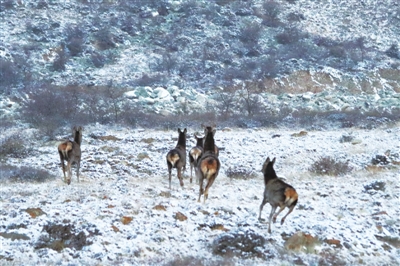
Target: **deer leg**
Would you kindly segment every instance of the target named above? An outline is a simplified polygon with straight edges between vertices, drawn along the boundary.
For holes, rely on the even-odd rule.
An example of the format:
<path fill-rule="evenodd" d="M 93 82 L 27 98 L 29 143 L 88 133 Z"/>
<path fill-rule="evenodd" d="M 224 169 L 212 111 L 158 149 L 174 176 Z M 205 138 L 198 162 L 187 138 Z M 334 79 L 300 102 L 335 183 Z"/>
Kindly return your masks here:
<path fill-rule="evenodd" d="M 168 166 L 169 180 L 169 189 L 171 189 L 171 176 L 172 168 L 168 162 Z"/>
<path fill-rule="evenodd" d="M 200 179 L 199 182 L 200 185 L 199 194 L 198 202 L 200 202 L 201 195 L 203 194 L 203 178 L 202 177 L 198 178 Z"/>
<path fill-rule="evenodd" d="M 215 175 L 211 176 L 213 177 L 209 177 L 211 178 L 209 179 L 205 189 L 204 196 L 204 204 L 205 202 L 208 197 L 208 191 L 209 189 L 212 185 L 215 179 Z"/>
<path fill-rule="evenodd" d="M 291 206 L 289 209 L 288 213 L 281 219 L 281 226 L 283 224 L 286 218 L 293 210 L 295 206 Z"/>
<path fill-rule="evenodd" d="M 261 204 L 259 210 L 260 208 L 259 217 L 259 221 L 261 221 L 261 215 L 264 205 L 268 202 L 267 197 L 266 198 L 264 194 L 263 200 Z"/>
<path fill-rule="evenodd" d="M 178 178 L 181 186 L 182 188 L 184 186 L 182 178 L 182 168 L 178 167 L 177 170 L 178 174 Z"/>
<path fill-rule="evenodd" d="M 271 212 L 269 218 L 269 219 L 268 233 L 271 233 L 271 224 L 272 218 L 276 210 L 277 206 L 272 206 Z"/>
<path fill-rule="evenodd" d="M 79 159 L 76 163 L 77 167 L 77 180 L 79 183 L 79 175 L 80 165 L 80 161 Z"/>
<path fill-rule="evenodd" d="M 278 215 L 284 210 L 286 206 L 284 204 L 282 207 L 281 205 L 279 210 L 275 215 L 274 213 L 273 219 L 273 223 L 275 223 Z"/>
<path fill-rule="evenodd" d="M 64 161 L 63 153 L 60 151 L 59 150 L 60 159 L 62 167 L 64 178 L 64 182 L 66 182 L 65 166 Z"/>
<path fill-rule="evenodd" d="M 199 180 L 198 169 L 196 165 L 194 170 L 195 172 L 196 184 L 199 184 Z"/>
<path fill-rule="evenodd" d="M 72 161 L 68 161 L 67 168 L 67 173 L 68 171 L 67 178 L 67 183 L 69 186 L 71 182 L 72 172 L 71 167 L 72 169 Z"/>
<path fill-rule="evenodd" d="M 192 183 L 192 173 L 193 165 L 194 164 L 190 163 L 190 183 Z"/>

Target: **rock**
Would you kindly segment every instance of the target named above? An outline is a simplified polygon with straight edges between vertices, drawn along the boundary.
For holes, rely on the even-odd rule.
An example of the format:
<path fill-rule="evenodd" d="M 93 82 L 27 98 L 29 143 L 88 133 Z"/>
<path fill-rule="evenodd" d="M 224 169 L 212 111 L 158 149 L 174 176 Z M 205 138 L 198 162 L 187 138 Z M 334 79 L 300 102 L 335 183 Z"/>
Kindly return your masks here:
<path fill-rule="evenodd" d="M 301 131 L 298 133 L 294 133 L 290 135 L 293 137 L 302 137 L 308 135 L 308 132 L 306 131 Z"/>
<path fill-rule="evenodd" d="M 40 216 L 45 214 L 47 213 L 43 212 L 40 208 L 29 208 L 23 211 L 26 211 L 31 217 L 32 218 L 37 218 L 35 217 Z"/>
<path fill-rule="evenodd" d="M 351 144 L 354 145 L 361 144 L 362 142 L 363 141 L 359 139 L 355 139 L 351 141 Z"/>
<path fill-rule="evenodd" d="M 337 248 L 342 248 L 341 241 L 337 239 L 326 239 L 324 242 L 328 244 Z"/>
<path fill-rule="evenodd" d="M 82 250 L 82 247 L 93 244 L 87 239 L 87 237 L 83 231 L 77 232 L 76 231 L 73 225 L 67 224 L 68 225 L 50 223 L 43 227 L 43 231 L 45 234 L 41 236 L 35 245 L 35 249 L 49 248 L 58 251 L 58 252 L 65 248 L 68 248 L 78 250 Z M 99 234 L 98 233 L 88 232 L 94 234 Z"/>
<path fill-rule="evenodd" d="M 154 210 L 159 210 L 166 211 L 166 207 L 160 204 L 153 207 Z"/>
<path fill-rule="evenodd" d="M 161 87 L 158 87 L 154 89 L 153 93 L 153 97 L 161 99 L 167 98 L 171 98 L 171 96 L 169 92 L 165 89 Z"/>
<path fill-rule="evenodd" d="M 368 192 L 366 193 L 373 195 L 377 193 L 379 191 L 385 191 L 385 187 L 386 183 L 383 181 L 373 181 L 372 183 L 365 185 L 364 186 L 364 192 Z"/>
<path fill-rule="evenodd" d="M 186 216 L 180 212 L 177 212 L 174 217 L 175 219 L 180 221 L 184 221 L 188 219 L 187 216 Z"/>
<path fill-rule="evenodd" d="M 153 89 L 151 87 L 145 86 L 147 87 L 140 87 L 136 88 L 135 92 L 138 97 L 142 97 L 146 98 L 151 97 L 153 93 Z"/>
<path fill-rule="evenodd" d="M 128 91 L 124 93 L 124 96 L 129 99 L 137 99 L 138 97 L 137 93 L 135 92 L 137 91 Z"/>
<path fill-rule="evenodd" d="M 17 240 L 30 240 L 30 237 L 24 234 L 14 233 L 15 232 L 9 233 L 6 232 L 2 233 L 0 231 L 0 236 L 7 239 L 11 239 L 12 241 Z"/>
<path fill-rule="evenodd" d="M 174 96 L 175 98 L 180 96 L 181 95 L 180 90 L 178 86 L 172 85 L 173 86 L 169 86 L 167 89 L 167 90 L 173 98 Z"/>
<path fill-rule="evenodd" d="M 133 219 L 133 217 L 125 216 L 124 215 L 121 219 L 122 224 L 126 225 L 130 223 Z"/>
<path fill-rule="evenodd" d="M 286 249 L 290 250 L 299 251 L 303 251 L 307 253 L 315 253 L 315 246 L 320 244 L 320 242 L 317 238 L 305 233 L 301 232 L 298 232 L 293 235 L 287 240 L 286 240 L 284 245 Z"/>
<path fill-rule="evenodd" d="M 385 165 L 389 164 L 388 158 L 384 155 L 376 155 L 375 158 L 372 158 L 371 163 L 371 164 L 376 165 Z"/>
<path fill-rule="evenodd" d="M 252 257 L 259 257 L 263 256 L 262 251 L 259 249 L 264 246 L 265 242 L 265 238 L 251 230 L 243 231 L 239 229 L 238 231 L 227 233 L 222 234 L 215 239 L 212 244 L 213 253 L 216 255 L 226 256 L 231 257 L 231 256 Z"/>

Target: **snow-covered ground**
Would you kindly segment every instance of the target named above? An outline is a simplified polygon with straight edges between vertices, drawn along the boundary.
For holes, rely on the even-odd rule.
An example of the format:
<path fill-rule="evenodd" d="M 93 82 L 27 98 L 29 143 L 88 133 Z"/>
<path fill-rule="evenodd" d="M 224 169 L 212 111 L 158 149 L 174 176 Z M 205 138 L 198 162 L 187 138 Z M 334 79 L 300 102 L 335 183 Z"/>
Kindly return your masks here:
<path fill-rule="evenodd" d="M 155 265 L 166 264 L 185 265 L 189 263 L 208 265 L 292 265 L 339 265 L 400 265 L 399 237 L 400 231 L 400 167 L 394 159 L 385 167 L 368 167 L 376 155 L 392 154 L 397 160 L 400 152 L 400 129 L 398 125 L 371 130 L 351 129 L 337 129 L 321 131 L 310 131 L 304 136 L 292 136 L 299 130 L 262 128 L 256 129 L 218 129 L 215 142 L 220 148 L 221 171 L 209 192 L 209 199 L 204 203 L 197 203 L 198 185 L 189 182 L 190 168 L 188 163 L 182 189 L 173 169 L 172 190 L 168 190 L 168 177 L 165 155 L 176 143 L 177 133 L 176 129 L 166 131 L 142 129 L 113 128 L 98 126 L 86 127 L 83 135 L 82 152 L 81 181 L 77 182 L 74 168 L 71 186 L 63 182 L 56 146 L 60 142 L 49 142 L 35 148 L 35 157 L 7 160 L 10 164 L 45 168 L 60 178 L 43 183 L 2 183 L 0 191 L 1 214 L 0 219 L 0 265 L 7 265 Z M 271 235 L 267 233 L 268 222 L 258 222 L 258 214 L 264 188 L 261 165 L 268 156 L 277 158 L 275 168 L 278 175 L 295 187 L 299 195 L 298 205 L 283 225 L 273 223 Z M 213 253 L 214 241 L 223 235 L 250 232 L 265 238 L 265 244 L 257 249 L 261 255 L 248 258 L 236 255 L 222 257 Z M 65 248 L 58 252 L 49 248 L 40 248 L 51 239 L 45 229 L 50 225 L 71 226 L 75 233 L 83 232 L 86 237 L 82 249 Z M 354 170 L 343 176 L 320 176 L 309 171 L 310 165 L 322 156 L 331 156 L 343 161 L 349 161 Z M 318 241 L 313 249 L 294 251 L 286 249 L 285 240 L 297 232 L 308 234 Z M 202 128 L 188 128 L 187 151 L 195 144 L 193 134 Z M 228 169 L 249 174 L 247 178 L 230 178 L 225 174 Z M 45 213 L 34 218 L 25 210 L 36 207 L 36 214 Z M 353 142 L 340 142 L 342 135 L 355 137 Z M 267 203 L 262 214 L 266 221 L 271 208 Z M 385 187 L 374 188 L 371 184 L 378 183 Z M 283 217 L 285 210 L 278 219 Z"/>

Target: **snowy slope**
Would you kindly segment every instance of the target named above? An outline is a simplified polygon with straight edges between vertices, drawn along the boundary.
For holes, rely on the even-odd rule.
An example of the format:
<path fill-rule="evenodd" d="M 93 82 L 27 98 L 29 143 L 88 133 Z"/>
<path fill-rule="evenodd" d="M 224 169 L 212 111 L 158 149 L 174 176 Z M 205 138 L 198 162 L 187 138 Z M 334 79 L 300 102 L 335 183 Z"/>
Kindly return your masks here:
<path fill-rule="evenodd" d="M 197 203 L 198 185 L 189 183 L 190 168 L 188 164 L 182 190 L 173 170 L 172 190 L 169 190 L 165 154 L 176 145 L 177 130 L 163 131 L 121 128 L 93 127 L 85 128 L 82 147 L 83 152 L 81 182 L 78 183 L 74 174 L 71 185 L 64 184 L 56 150 L 57 142 L 50 142 L 34 149 L 37 156 L 24 159 L 8 159 L 9 163 L 48 169 L 60 178 L 42 184 L 4 182 L 0 189 L 1 214 L 0 225 L 0 265 L 116 265 L 158 265 L 190 258 L 193 263 L 207 265 L 222 265 L 296 264 L 311 265 L 319 264 L 374 265 L 396 265 L 400 263 L 398 240 L 400 229 L 400 185 L 400 167 L 394 163 L 383 169 L 365 170 L 374 156 L 390 150 L 392 154 L 400 153 L 400 126 L 370 130 L 338 130 L 312 131 L 301 137 L 292 136 L 297 131 L 280 129 L 218 129 L 215 141 L 220 148 L 221 171 L 210 191 L 208 202 Z M 275 169 L 278 175 L 295 187 L 299 195 L 299 203 L 283 225 L 277 223 L 272 226 L 272 235 L 267 234 L 267 222 L 259 222 L 257 218 L 264 187 L 260 169 L 267 156 L 277 158 Z M 267 239 L 260 251 L 266 257 L 223 257 L 212 254 L 213 242 L 218 236 L 240 230 L 249 230 Z M 37 248 L 38 244 L 46 240 L 45 226 L 50 224 L 70 225 L 87 236 L 87 241 L 81 250 L 66 248 L 58 252 L 49 248 Z M 307 169 L 321 156 L 332 156 L 344 161 L 349 160 L 354 170 L 345 176 L 334 177 L 314 175 Z M 320 241 L 312 252 L 290 251 L 285 248 L 285 239 L 297 232 L 305 232 Z M 231 179 L 224 173 L 229 169 L 243 169 L 256 177 Z M 385 182 L 385 190 L 367 190 L 367 186 L 377 181 Z M 39 208 L 44 214 L 33 218 L 26 212 L 27 208 Z M 350 134 L 361 141 L 340 143 L 340 136 Z M 193 133 L 202 129 L 189 129 L 188 149 L 195 144 Z M 29 239 L 12 239 L 4 237 L 4 233 L 17 233 Z M 267 218 L 271 207 L 267 204 L 262 215 Z M 100 140 L 97 136 L 113 136 L 115 140 Z M 340 245 L 330 245 L 327 240 L 339 240 Z M 395 239 L 389 245 L 381 239 Z M 188 218 L 180 222 L 179 217 Z"/>

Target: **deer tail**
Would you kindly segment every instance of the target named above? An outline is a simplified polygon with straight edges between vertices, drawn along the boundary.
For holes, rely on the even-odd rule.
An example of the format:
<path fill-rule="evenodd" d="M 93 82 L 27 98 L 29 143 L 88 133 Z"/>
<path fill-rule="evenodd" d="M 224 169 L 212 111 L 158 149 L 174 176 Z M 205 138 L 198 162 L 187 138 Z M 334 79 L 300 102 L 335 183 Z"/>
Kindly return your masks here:
<path fill-rule="evenodd" d="M 285 197 L 285 202 L 284 202 L 286 206 L 291 206 L 297 204 L 298 196 L 298 195 L 295 189 L 291 187 L 287 187 L 289 188 L 286 188 L 284 193 Z"/>
<path fill-rule="evenodd" d="M 179 161 L 180 157 L 178 153 L 169 153 L 167 156 L 168 163 L 169 161 L 173 167 L 174 167 L 177 162 Z"/>
<path fill-rule="evenodd" d="M 67 160 L 68 160 L 68 154 L 67 150 L 62 150 L 63 157 Z"/>

